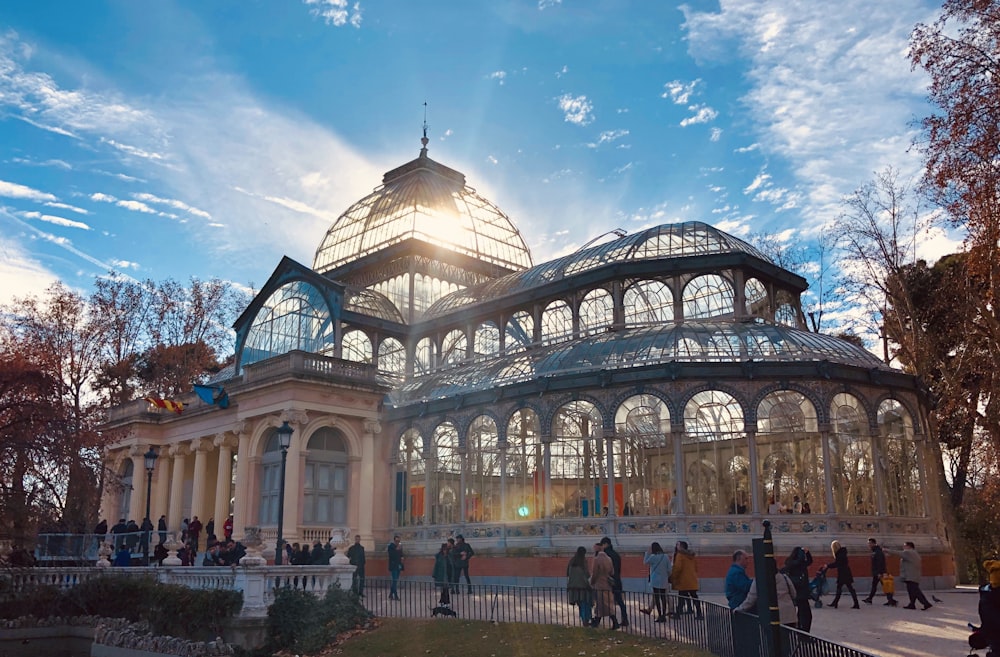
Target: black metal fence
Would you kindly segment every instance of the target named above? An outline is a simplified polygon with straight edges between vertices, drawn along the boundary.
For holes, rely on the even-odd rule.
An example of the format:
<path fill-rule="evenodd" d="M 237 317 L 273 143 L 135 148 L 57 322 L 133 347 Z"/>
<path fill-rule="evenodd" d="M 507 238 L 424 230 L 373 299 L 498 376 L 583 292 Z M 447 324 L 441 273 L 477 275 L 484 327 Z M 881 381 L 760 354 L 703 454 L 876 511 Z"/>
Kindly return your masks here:
<path fill-rule="evenodd" d="M 777 657 L 772 651 L 770 631 L 764 631 L 756 616 L 733 612 L 726 606 L 703 600 L 694 608 L 657 622 L 656 613 L 644 614 L 638 610 L 653 606 L 652 593 L 623 592 L 622 597 L 626 610 L 628 625 L 619 630 L 700 647 L 719 657 Z M 583 626 L 577 607 L 568 603 L 566 589 L 496 585 L 474 585 L 470 588 L 464 584 L 451 593 L 449 609 L 459 618 L 509 623 L 513 622 Z M 430 581 L 401 578 L 397 586 L 398 600 L 390 598 L 391 579 L 368 577 L 361 600 L 374 615 L 382 617 L 431 617 L 440 606 L 441 588 Z M 838 644 L 783 626 L 781 630 L 779 657 L 874 657 L 869 653 Z M 668 594 L 668 607 L 671 612 L 678 611 L 680 599 L 674 594 Z M 617 620 L 623 621 L 621 610 L 616 608 Z M 602 623 L 603 629 L 611 626 L 606 618 Z"/>

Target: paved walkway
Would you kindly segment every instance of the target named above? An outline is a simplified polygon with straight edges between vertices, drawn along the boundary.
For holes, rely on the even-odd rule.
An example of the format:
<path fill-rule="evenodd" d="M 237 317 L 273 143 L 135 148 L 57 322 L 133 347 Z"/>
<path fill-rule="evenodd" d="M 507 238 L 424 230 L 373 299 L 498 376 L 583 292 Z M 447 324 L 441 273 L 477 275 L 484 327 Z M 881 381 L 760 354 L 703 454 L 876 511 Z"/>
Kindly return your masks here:
<path fill-rule="evenodd" d="M 969 654 L 967 622 L 978 624 L 978 592 L 972 586 L 953 589 L 925 592 L 929 600 L 932 594 L 941 601 L 926 611 L 921 611 L 919 603 L 916 610 L 902 609 L 908 600 L 905 593 L 895 596 L 902 602 L 895 608 L 881 605 L 886 599 L 880 595 L 871 606 L 861 603 L 861 610 L 852 610 L 850 597 L 843 597 L 836 610 L 827 606 L 832 600 L 832 595 L 823 596 L 824 608 L 813 610 L 812 633 L 817 636 L 863 650 L 882 657 L 910 657 L 919 656 L 948 657 L 952 656 L 963 657 Z M 704 597 L 715 602 L 724 603 L 724 596 L 709 595 Z"/>

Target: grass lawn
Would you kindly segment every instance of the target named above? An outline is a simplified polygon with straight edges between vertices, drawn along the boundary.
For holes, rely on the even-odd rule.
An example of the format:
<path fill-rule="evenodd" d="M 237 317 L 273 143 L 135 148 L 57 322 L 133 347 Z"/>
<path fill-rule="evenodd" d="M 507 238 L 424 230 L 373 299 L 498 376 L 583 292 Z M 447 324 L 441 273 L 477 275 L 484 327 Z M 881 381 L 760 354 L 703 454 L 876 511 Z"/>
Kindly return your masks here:
<path fill-rule="evenodd" d="M 711 657 L 710 653 L 685 645 L 603 629 L 530 624 L 493 624 L 488 622 L 451 619 L 412 619 L 384 618 L 378 620 L 378 628 L 358 634 L 336 646 L 324 651 L 323 655 L 339 655 L 346 657 L 496 657 L 544 656 L 561 657 L 595 657 L 606 655 L 613 657 Z"/>

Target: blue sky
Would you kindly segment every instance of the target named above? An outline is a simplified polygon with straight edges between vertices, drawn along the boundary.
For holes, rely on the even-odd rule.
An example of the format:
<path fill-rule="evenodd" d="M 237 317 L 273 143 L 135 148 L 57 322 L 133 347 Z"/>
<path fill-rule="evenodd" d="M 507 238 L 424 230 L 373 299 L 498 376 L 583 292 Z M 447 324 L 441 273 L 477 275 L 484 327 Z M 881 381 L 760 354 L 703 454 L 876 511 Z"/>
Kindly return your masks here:
<path fill-rule="evenodd" d="M 87 292 L 94 278 L 113 268 L 137 279 L 220 277 L 242 285 L 262 285 L 283 254 L 308 265 L 327 228 L 347 207 L 378 185 L 384 172 L 417 156 L 426 101 L 431 157 L 465 173 L 469 183 L 508 214 L 524 235 L 537 263 L 572 250 L 602 232 L 689 220 L 704 220 L 738 236 L 764 231 L 807 244 L 841 211 L 840 199 L 888 164 L 907 177 L 919 174 L 919 156 L 911 148 L 918 119 L 927 113 L 924 73 L 910 70 L 905 48 L 914 23 L 934 20 L 940 3 L 921 0 L 846 0 L 833 4 L 803 1 L 709 2 L 538 0 L 436 2 L 309 0 L 0 2 L 0 301 L 41 290 L 54 279 Z M 925 236 L 920 254 L 930 257 L 957 249 L 956 237 L 937 232 Z"/>

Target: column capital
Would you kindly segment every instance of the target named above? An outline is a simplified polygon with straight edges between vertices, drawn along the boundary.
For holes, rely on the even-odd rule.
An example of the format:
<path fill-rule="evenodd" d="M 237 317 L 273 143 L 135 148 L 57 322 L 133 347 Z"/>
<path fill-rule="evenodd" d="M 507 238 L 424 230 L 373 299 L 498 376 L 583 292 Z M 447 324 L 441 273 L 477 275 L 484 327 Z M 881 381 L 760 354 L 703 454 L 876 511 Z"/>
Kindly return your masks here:
<path fill-rule="evenodd" d="M 209 452 L 213 450 L 215 445 L 212 438 L 204 437 L 192 439 L 190 442 L 190 450 L 192 453 L 203 452 Z"/>
<path fill-rule="evenodd" d="M 128 456 L 132 457 L 136 457 L 141 456 L 146 452 L 146 449 L 143 449 L 143 446 L 138 444 L 128 447 Z"/>
<path fill-rule="evenodd" d="M 238 420 L 232 424 L 228 431 L 237 436 L 237 437 L 243 434 L 248 432 L 249 428 L 249 423 L 245 420 Z"/>
<path fill-rule="evenodd" d="M 177 443 L 169 446 L 169 455 L 174 458 L 187 456 L 190 452 L 190 445 L 186 443 Z"/>
<path fill-rule="evenodd" d="M 380 434 L 382 430 L 381 424 L 378 420 L 372 419 L 365 419 L 363 425 L 365 433 L 374 434 Z"/>
<path fill-rule="evenodd" d="M 232 448 L 236 447 L 238 443 L 238 439 L 230 433 L 226 432 L 216 433 L 213 439 L 214 446 L 220 448 L 225 447 Z"/>
<path fill-rule="evenodd" d="M 270 418 L 269 423 L 271 426 L 280 427 L 282 423 L 287 421 L 289 424 L 302 426 L 308 423 L 309 419 L 306 411 L 295 409 L 284 409 L 277 418 Z"/>

